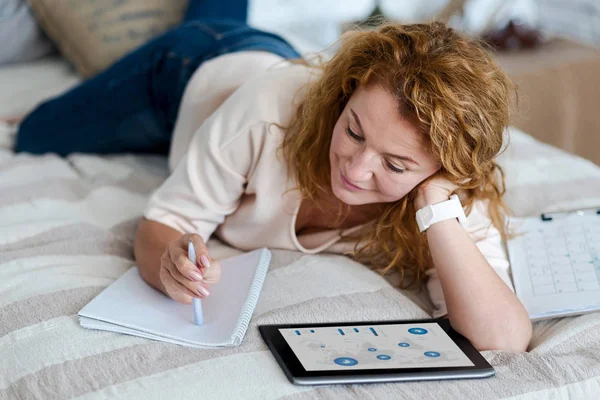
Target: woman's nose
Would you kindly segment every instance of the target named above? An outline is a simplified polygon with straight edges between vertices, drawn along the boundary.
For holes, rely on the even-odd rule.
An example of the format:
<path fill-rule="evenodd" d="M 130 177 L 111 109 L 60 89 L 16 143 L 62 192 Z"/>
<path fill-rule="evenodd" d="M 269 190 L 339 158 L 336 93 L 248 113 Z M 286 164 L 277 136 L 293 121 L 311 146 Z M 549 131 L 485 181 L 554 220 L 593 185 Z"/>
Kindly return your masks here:
<path fill-rule="evenodd" d="M 369 156 L 367 152 L 362 152 L 357 154 L 350 158 L 347 164 L 345 173 L 347 178 L 354 183 L 364 182 L 370 180 L 373 174 L 373 158 Z"/>

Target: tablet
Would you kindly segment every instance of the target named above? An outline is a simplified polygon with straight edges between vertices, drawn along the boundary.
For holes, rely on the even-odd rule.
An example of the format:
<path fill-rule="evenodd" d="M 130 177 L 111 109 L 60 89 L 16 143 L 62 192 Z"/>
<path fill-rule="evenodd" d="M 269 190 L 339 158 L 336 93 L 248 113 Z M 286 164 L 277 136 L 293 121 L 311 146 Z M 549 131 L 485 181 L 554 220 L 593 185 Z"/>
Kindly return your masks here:
<path fill-rule="evenodd" d="M 260 334 L 290 382 L 300 385 L 311 385 L 355 383 L 375 383 L 399 381 L 481 378 L 493 376 L 495 371 L 467 339 L 452 329 L 447 318 L 432 319 L 304 324 L 259 325 Z"/>

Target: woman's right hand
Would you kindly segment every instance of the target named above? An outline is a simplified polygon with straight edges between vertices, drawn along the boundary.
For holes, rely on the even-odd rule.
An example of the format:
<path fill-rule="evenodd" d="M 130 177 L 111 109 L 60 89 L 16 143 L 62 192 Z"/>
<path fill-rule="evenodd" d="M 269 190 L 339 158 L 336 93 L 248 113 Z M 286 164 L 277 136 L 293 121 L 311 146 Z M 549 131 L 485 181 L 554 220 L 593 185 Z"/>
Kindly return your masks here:
<path fill-rule="evenodd" d="M 159 274 L 161 282 L 165 289 L 167 295 L 178 302 L 188 304 L 192 303 L 192 298 L 204 298 L 209 295 L 208 286 L 217 283 L 220 279 L 220 262 L 211 260 L 204 242 L 200 235 L 186 233 L 176 240 L 169 242 L 161 258 L 161 265 Z M 195 264 L 188 259 L 188 245 L 191 239 L 196 252 L 197 258 Z"/>

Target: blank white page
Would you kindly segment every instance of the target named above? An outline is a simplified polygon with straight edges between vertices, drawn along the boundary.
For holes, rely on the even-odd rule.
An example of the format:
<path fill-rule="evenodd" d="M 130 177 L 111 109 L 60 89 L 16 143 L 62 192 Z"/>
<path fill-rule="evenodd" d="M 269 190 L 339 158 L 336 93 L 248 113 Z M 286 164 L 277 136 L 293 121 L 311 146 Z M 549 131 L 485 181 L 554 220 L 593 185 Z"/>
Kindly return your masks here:
<path fill-rule="evenodd" d="M 143 332 L 139 336 L 183 344 L 189 344 L 201 346 L 225 346 L 238 345 L 241 338 L 236 341 L 234 334 L 239 323 L 243 308 L 251 315 L 257 302 L 247 302 L 253 283 L 255 292 L 261 290 L 270 259 L 270 252 L 266 249 L 260 249 L 221 261 L 222 271 L 221 280 L 210 288 L 210 295 L 202 301 L 204 323 L 201 327 L 194 324 L 192 305 L 181 304 L 149 286 L 140 276 L 137 267 L 132 267 L 121 277 L 103 291 L 79 312 L 82 326 L 136 335 L 136 332 Z M 105 323 L 95 322 L 88 319 L 100 320 Z M 113 325 L 108 327 L 106 323 Z"/>

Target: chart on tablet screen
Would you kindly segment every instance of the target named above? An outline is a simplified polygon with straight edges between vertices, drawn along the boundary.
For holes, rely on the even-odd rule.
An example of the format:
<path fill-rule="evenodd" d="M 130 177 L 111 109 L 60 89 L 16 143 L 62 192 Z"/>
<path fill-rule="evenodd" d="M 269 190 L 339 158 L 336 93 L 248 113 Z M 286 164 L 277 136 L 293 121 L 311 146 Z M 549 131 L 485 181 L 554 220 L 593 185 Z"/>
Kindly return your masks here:
<path fill-rule="evenodd" d="M 474 365 L 437 323 L 424 323 L 413 325 L 391 325 L 320 327 L 294 329 L 294 328 L 279 329 L 286 341 L 307 371 L 326 370 L 408 368 L 472 366 Z"/>

